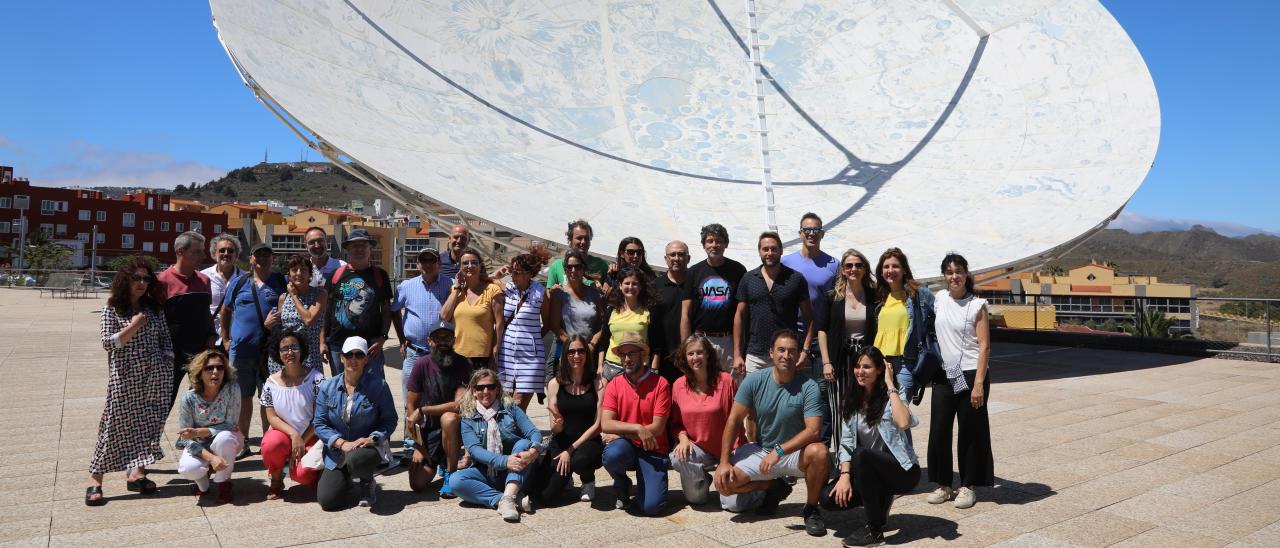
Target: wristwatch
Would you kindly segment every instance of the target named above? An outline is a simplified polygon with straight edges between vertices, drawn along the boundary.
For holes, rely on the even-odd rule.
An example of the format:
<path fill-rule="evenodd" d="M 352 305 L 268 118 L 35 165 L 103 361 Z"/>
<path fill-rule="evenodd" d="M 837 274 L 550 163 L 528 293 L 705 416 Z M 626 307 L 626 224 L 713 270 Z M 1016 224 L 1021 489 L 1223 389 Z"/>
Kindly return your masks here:
<path fill-rule="evenodd" d="M 774 450 L 774 451 L 779 458 L 783 458 L 785 456 L 785 452 L 781 446 L 782 445 L 775 445 Z"/>

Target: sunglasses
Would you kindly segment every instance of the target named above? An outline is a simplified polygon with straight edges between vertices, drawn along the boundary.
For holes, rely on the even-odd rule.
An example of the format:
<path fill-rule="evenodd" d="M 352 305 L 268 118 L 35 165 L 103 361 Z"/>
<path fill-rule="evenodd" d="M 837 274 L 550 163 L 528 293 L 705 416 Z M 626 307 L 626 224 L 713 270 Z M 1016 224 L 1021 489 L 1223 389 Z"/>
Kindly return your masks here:
<path fill-rule="evenodd" d="M 477 266 L 481 265 L 479 260 L 476 260 L 472 259 L 474 260 L 466 260 L 459 262 L 463 266 Z"/>
<path fill-rule="evenodd" d="M 219 249 L 215 252 L 218 254 L 234 254 L 235 250 L 234 248 L 222 248 L 224 249 Z"/>
<path fill-rule="evenodd" d="M 574 263 L 570 264 L 565 264 L 564 267 L 565 270 L 582 270 L 584 267 L 584 265 L 580 263 Z"/>
<path fill-rule="evenodd" d="M 587 354 L 587 350 L 582 348 L 572 348 L 565 351 L 567 355 L 583 355 Z"/>
<path fill-rule="evenodd" d="M 279 348 L 279 352 L 283 354 L 286 353 L 296 353 L 300 352 L 300 345 L 294 344 L 292 345 L 283 346 Z"/>
<path fill-rule="evenodd" d="M 359 351 L 351 351 L 342 355 L 348 358 L 352 358 L 357 359 L 366 357 L 366 353 Z"/>
<path fill-rule="evenodd" d="M 819 234 L 823 232 L 823 228 L 819 227 L 806 227 L 801 229 L 802 233 L 810 235 Z"/>
<path fill-rule="evenodd" d="M 844 263 L 843 266 L 844 269 L 860 269 L 866 267 L 865 263 L 859 262 L 853 262 L 849 263 Z"/>
<path fill-rule="evenodd" d="M 632 248 L 624 249 L 624 255 L 638 255 L 644 253 L 644 249 Z"/>
<path fill-rule="evenodd" d="M 475 391 L 479 392 L 484 391 L 488 391 L 492 390 L 496 391 L 498 388 L 498 384 L 494 383 L 488 383 L 484 384 L 479 384 L 475 385 Z"/>
<path fill-rule="evenodd" d="M 130 276 L 131 281 L 138 282 L 145 282 L 149 284 L 153 282 L 156 279 L 150 275 L 139 275 L 135 274 Z"/>
<path fill-rule="evenodd" d="M 225 365 L 206 365 L 204 368 L 205 371 L 209 371 L 218 372 L 227 370 Z"/>

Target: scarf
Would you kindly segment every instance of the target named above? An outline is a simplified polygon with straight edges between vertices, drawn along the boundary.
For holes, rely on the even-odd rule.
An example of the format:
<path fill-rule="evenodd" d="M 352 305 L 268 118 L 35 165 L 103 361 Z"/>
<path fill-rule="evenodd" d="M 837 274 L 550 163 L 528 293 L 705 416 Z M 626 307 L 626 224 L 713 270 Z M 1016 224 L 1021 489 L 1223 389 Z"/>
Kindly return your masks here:
<path fill-rule="evenodd" d="M 500 406 L 500 402 L 495 402 L 494 409 L 486 408 L 478 402 L 476 402 L 476 412 L 486 421 L 487 429 L 486 449 L 491 452 L 497 454 L 502 454 L 502 442 L 500 428 L 496 418 Z"/>

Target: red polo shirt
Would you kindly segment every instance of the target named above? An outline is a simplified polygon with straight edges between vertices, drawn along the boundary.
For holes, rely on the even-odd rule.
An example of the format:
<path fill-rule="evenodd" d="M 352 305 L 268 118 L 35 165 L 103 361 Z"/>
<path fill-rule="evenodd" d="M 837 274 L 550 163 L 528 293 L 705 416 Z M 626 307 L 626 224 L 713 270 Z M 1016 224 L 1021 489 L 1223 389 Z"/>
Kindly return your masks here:
<path fill-rule="evenodd" d="M 647 425 L 652 423 L 655 416 L 668 417 L 671 404 L 671 392 L 669 382 L 660 375 L 650 372 L 635 386 L 627 379 L 625 374 L 620 374 L 610 381 L 605 388 L 602 409 L 615 412 L 617 420 L 627 423 Z M 657 446 L 654 452 L 665 454 L 671 452 L 668 436 L 665 430 L 655 434 Z M 632 443 L 638 447 L 642 446 L 638 440 L 632 439 Z"/>

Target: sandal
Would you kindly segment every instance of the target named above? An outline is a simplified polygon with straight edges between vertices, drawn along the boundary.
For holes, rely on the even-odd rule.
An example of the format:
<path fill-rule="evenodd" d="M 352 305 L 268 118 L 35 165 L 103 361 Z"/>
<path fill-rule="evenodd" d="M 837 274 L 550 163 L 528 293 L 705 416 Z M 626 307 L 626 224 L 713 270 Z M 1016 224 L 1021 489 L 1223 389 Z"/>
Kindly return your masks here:
<path fill-rule="evenodd" d="M 280 498 L 284 489 L 284 485 L 283 478 L 273 478 L 269 489 L 266 496 L 266 500 L 276 500 Z"/>
<path fill-rule="evenodd" d="M 88 506 L 101 506 L 107 503 L 103 494 L 102 488 L 99 484 L 98 486 L 90 486 L 86 488 L 85 499 L 85 504 Z"/>
<path fill-rule="evenodd" d="M 138 492 L 144 495 L 154 494 L 157 490 L 157 484 L 149 479 L 145 475 L 135 480 L 131 480 L 127 481 L 126 486 L 127 490 L 131 492 Z"/>

